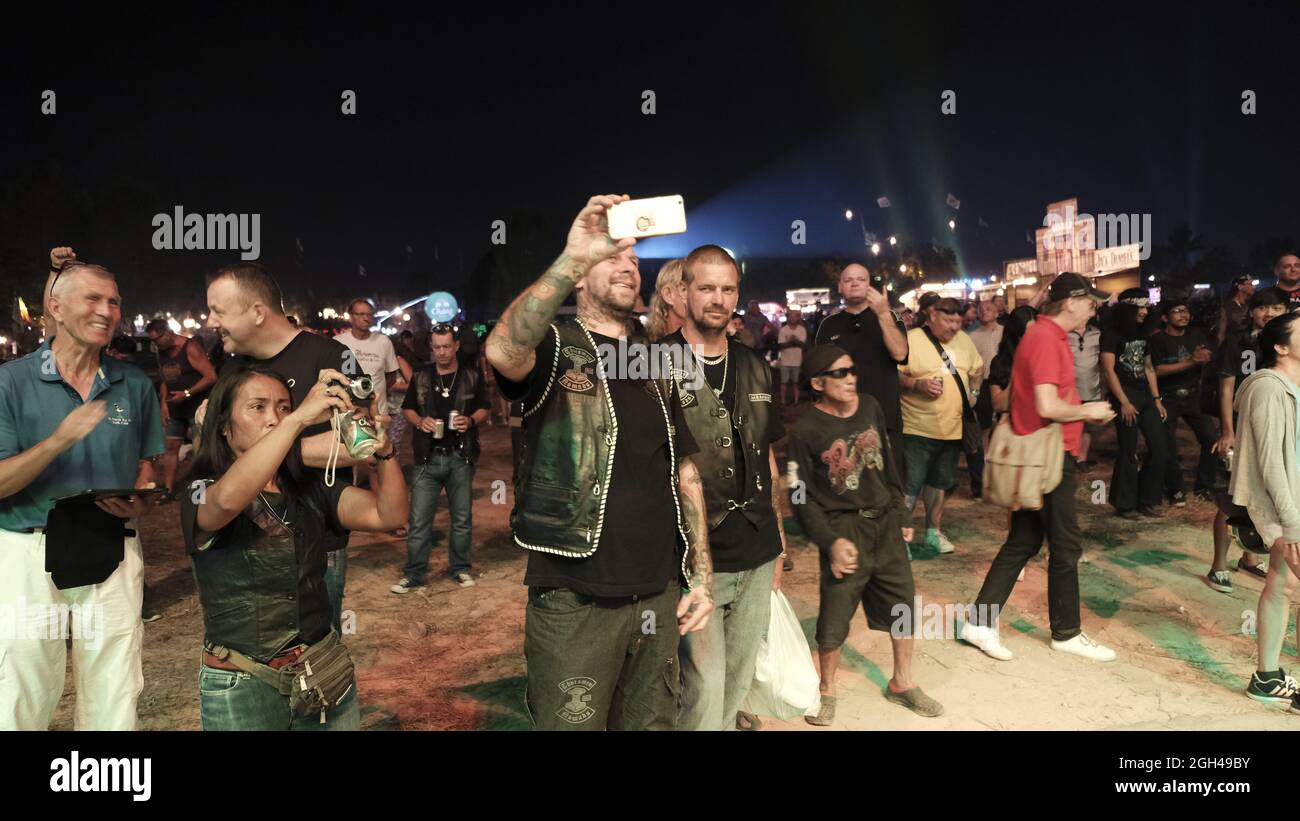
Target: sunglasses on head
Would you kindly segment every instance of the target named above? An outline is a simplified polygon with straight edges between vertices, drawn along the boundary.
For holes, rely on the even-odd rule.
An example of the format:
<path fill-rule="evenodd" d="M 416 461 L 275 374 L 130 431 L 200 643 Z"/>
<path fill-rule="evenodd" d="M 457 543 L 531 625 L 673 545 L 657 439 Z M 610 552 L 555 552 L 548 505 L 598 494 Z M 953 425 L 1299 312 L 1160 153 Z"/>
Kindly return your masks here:
<path fill-rule="evenodd" d="M 432 333 L 443 335 L 453 333 L 454 329 L 451 325 L 443 323 L 433 326 Z"/>
<path fill-rule="evenodd" d="M 54 288 L 63 272 L 73 266 L 80 264 L 78 260 L 74 259 L 68 259 L 63 262 L 55 272 L 55 276 L 50 286 L 50 294 L 53 295 Z"/>
<path fill-rule="evenodd" d="M 834 379 L 842 379 L 850 375 L 856 376 L 857 372 L 855 366 L 848 366 L 846 367 L 824 371 L 817 374 L 818 377 L 826 377 Z"/>

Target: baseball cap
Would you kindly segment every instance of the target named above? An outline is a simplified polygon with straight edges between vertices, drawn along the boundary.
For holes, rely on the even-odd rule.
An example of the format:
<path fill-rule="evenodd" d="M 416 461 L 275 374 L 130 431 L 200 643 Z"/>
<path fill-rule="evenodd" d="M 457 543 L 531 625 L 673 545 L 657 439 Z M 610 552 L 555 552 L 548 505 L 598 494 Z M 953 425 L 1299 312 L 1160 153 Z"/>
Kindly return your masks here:
<path fill-rule="evenodd" d="M 950 297 L 946 297 L 936 301 L 934 305 L 935 309 L 945 313 L 964 313 L 964 308 L 961 302 L 954 298 Z"/>
<path fill-rule="evenodd" d="M 1109 301 L 1109 294 L 1094 287 L 1090 280 L 1078 273 L 1060 273 L 1052 283 L 1049 290 L 1049 301 L 1055 302 L 1074 297 L 1088 296 L 1099 302 Z"/>
<path fill-rule="evenodd" d="M 932 291 L 928 291 L 920 297 L 918 304 L 918 310 L 927 310 L 940 300 L 940 295 L 936 292 Z"/>

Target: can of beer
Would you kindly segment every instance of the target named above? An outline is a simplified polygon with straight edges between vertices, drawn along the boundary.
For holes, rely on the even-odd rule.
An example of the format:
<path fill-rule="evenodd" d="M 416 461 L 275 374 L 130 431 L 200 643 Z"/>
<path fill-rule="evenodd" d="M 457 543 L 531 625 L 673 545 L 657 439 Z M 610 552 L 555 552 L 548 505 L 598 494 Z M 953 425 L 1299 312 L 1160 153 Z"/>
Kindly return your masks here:
<path fill-rule="evenodd" d="M 434 420 L 434 430 L 432 434 L 433 438 L 437 440 L 443 439 L 445 435 L 445 423 L 443 419 L 438 418 Z"/>
<path fill-rule="evenodd" d="M 449 412 L 448 421 L 448 430 L 455 431 L 456 429 L 456 418 L 460 415 L 458 411 L 453 409 Z"/>

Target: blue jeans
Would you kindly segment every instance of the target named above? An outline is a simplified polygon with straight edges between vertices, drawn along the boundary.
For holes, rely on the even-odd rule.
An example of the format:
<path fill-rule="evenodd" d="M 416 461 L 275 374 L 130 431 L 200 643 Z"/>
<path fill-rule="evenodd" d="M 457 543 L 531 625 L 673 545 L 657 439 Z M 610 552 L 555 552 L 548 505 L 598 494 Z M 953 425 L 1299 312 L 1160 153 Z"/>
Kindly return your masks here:
<path fill-rule="evenodd" d="M 762 637 L 769 627 L 772 582 L 778 558 L 750 570 L 739 572 L 715 572 L 713 582 L 715 608 L 704 630 L 688 633 L 680 640 L 679 653 L 681 664 L 682 707 L 677 726 L 680 730 L 734 730 L 737 713 L 753 682 L 757 656 Z"/>
<path fill-rule="evenodd" d="M 457 455 L 432 454 L 427 462 L 417 466 L 410 492 L 411 507 L 408 529 L 408 558 L 404 572 L 405 577 L 416 583 L 423 583 L 427 574 L 429 558 L 432 547 L 432 525 L 436 512 L 438 499 L 445 486 L 448 498 L 450 515 L 450 540 L 449 573 L 453 576 L 459 572 L 470 572 L 471 562 L 472 486 L 474 467 L 472 463 Z"/>
<path fill-rule="evenodd" d="M 355 684 L 339 705 L 328 712 L 325 723 L 320 722 L 319 715 L 297 716 L 289 706 L 289 697 L 281 694 L 277 689 L 252 677 L 250 673 L 221 670 L 202 665 L 199 676 L 201 730 L 207 731 L 280 731 L 360 730 L 360 723 Z"/>
<path fill-rule="evenodd" d="M 325 583 L 331 606 L 331 619 L 334 630 L 342 636 L 341 619 L 347 569 L 347 555 L 346 548 L 328 552 Z"/>

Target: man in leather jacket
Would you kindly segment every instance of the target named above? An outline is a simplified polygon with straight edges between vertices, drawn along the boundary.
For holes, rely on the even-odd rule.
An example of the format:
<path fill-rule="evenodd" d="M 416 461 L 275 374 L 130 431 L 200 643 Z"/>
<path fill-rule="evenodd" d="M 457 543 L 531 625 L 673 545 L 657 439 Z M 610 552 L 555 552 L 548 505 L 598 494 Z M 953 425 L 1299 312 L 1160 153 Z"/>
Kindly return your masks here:
<path fill-rule="evenodd" d="M 679 635 L 705 627 L 712 609 L 712 570 L 701 476 L 689 456 L 696 451 L 670 379 L 609 361 L 610 350 L 628 351 L 629 321 L 641 286 L 633 239 L 610 238 L 606 211 L 627 196 L 605 195 L 592 197 L 571 226 L 565 250 L 546 272 L 508 307 L 486 342 L 486 354 L 506 398 L 523 401 L 524 452 L 516 480 L 511 524 L 515 542 L 530 551 L 525 583 L 529 588 L 524 639 L 528 671 L 527 707 L 539 729 L 674 729 L 680 688 L 677 661 Z M 556 321 L 557 310 L 575 290 L 578 316 Z"/>

